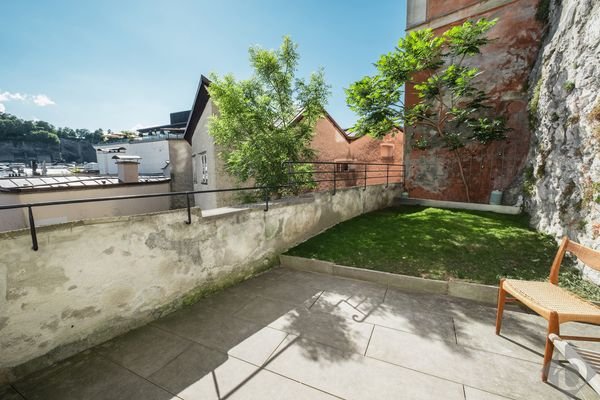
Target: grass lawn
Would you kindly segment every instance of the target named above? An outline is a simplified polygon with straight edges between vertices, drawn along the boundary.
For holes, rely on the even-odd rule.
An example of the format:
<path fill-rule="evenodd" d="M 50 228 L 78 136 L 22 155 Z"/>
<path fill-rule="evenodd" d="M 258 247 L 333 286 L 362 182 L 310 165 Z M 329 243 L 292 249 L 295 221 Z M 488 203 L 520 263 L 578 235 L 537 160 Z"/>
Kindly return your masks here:
<path fill-rule="evenodd" d="M 369 213 L 339 224 L 319 235 L 288 251 L 289 255 L 325 260 L 344 265 L 434 279 L 459 279 L 473 282 L 496 285 L 501 277 L 505 277 L 529 280 L 546 280 L 558 246 L 553 238 L 529 228 L 526 215 L 505 215 L 486 212 L 440 209 L 415 206 L 402 206 Z M 589 282 L 582 280 L 578 271 L 566 259 L 561 269 L 560 284 L 592 300 L 600 300 L 600 288 Z"/>

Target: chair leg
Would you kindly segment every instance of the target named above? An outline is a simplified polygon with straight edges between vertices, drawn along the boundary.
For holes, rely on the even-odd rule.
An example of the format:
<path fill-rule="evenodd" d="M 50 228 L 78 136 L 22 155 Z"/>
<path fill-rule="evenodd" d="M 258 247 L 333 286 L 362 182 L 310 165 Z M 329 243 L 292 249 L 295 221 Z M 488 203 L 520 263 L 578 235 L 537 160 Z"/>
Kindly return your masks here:
<path fill-rule="evenodd" d="M 497 312 L 496 321 L 496 335 L 499 335 L 501 330 L 502 320 L 503 314 L 506 298 L 506 292 L 503 288 L 504 278 L 500 280 L 498 294 Z"/>
<path fill-rule="evenodd" d="M 553 311 L 550 316 L 549 320 L 548 331 L 546 337 L 546 343 L 545 348 L 543 365 L 542 372 L 542 381 L 547 382 L 549 372 L 551 364 L 553 354 L 554 346 L 553 342 L 549 339 L 549 335 L 552 333 L 559 335 L 560 331 L 558 313 L 555 311 Z"/>

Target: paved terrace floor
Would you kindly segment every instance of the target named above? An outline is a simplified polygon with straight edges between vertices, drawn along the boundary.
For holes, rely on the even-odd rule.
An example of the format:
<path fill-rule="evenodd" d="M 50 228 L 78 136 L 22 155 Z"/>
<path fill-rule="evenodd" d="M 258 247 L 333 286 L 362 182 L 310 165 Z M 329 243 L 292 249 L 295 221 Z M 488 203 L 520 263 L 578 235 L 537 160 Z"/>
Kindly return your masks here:
<path fill-rule="evenodd" d="M 506 313 L 502 337 L 494 336 L 494 308 L 448 297 L 406 293 L 384 286 L 281 268 L 277 268 L 155 322 L 105 343 L 16 383 L 0 395 L 3 400 L 24 399 L 129 399 L 159 400 L 176 399 L 429 399 L 468 400 L 597 398 L 576 374 L 557 363 L 552 369 L 551 384 L 543 384 L 539 377 L 545 325 L 539 317 L 514 311 Z M 564 333 L 597 334 L 591 326 L 565 325 Z"/>

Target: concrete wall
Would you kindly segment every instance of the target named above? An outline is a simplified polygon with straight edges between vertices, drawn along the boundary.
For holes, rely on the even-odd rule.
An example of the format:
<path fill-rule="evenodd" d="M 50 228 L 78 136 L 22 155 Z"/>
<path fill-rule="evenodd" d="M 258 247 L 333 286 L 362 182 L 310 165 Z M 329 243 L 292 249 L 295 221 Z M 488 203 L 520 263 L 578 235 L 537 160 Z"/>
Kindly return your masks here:
<path fill-rule="evenodd" d="M 494 142 L 488 146 L 470 145 L 460 152 L 471 194 L 471 201 L 487 203 L 492 190 L 504 190 L 506 204 L 514 204 L 521 190 L 513 190 L 525 165 L 531 136 L 529 126 L 527 106 L 528 102 L 527 94 L 528 78 L 538 52 L 542 34 L 542 25 L 536 18 L 538 0 L 500 0 L 470 1 L 466 0 L 438 1 L 429 0 L 428 5 L 428 21 L 414 29 L 430 27 L 439 34 L 467 19 L 498 18 L 498 24 L 488 32 L 492 42 L 483 48 L 481 55 L 473 58 L 469 63 L 481 69 L 482 73 L 478 79 L 479 85 L 489 95 L 495 114 L 506 117 L 508 126 L 512 129 L 507 135 L 507 140 Z M 464 187 L 460 178 L 457 161 L 454 153 L 438 146 L 428 150 L 421 150 L 407 146 L 406 164 L 408 168 L 407 175 L 411 197 L 457 201 L 466 201 Z M 414 104 L 418 99 L 409 84 L 405 104 Z M 407 133 L 414 137 L 414 131 L 407 127 Z"/>
<path fill-rule="evenodd" d="M 274 203 L 268 212 L 259 207 L 250 207 L 203 218 L 195 208 L 192 226 L 185 224 L 186 216 L 185 209 L 131 217 L 123 217 L 46 227 L 39 230 L 40 250 L 32 252 L 28 230 L 0 234 L 0 349 L 0 381 L 12 379 L 164 315 L 185 302 L 189 302 L 212 288 L 221 287 L 273 265 L 276 256 L 291 247 L 338 223 L 366 212 L 389 206 L 400 191 L 399 187 L 370 186 L 364 191 L 359 188 L 342 189 L 332 196 L 330 192 L 311 194 Z"/>
<path fill-rule="evenodd" d="M 34 214 L 36 226 L 41 226 L 67 222 L 106 217 L 131 215 L 168 210 L 171 200 L 167 197 L 134 200 L 119 200 L 91 203 L 73 204 L 65 206 L 47 206 L 34 208 Z M 169 192 L 169 181 L 163 183 L 149 184 L 109 185 L 92 189 L 88 188 L 80 190 L 75 189 L 38 191 L 18 194 L 10 193 L 0 193 L 0 205 L 17 204 L 89 198 Z M 0 232 L 21 229 L 28 227 L 28 215 L 26 209 L 15 209 L 13 210 L 0 210 Z"/>
<path fill-rule="evenodd" d="M 192 149 L 188 142 L 183 139 L 173 139 L 168 141 L 169 149 L 169 174 L 171 179 L 170 186 L 170 191 L 175 192 L 186 191 L 190 191 L 194 190 L 193 177 L 193 166 Z M 181 197 L 171 197 L 171 209 L 186 207 L 186 198 Z M 191 200 L 193 206 L 193 197 Z"/>

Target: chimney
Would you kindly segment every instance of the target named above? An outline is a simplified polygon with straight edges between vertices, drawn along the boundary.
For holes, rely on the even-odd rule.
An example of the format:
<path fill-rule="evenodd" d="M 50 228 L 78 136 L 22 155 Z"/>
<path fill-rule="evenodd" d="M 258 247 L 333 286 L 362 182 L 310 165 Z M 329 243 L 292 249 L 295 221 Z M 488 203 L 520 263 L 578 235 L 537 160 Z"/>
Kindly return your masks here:
<path fill-rule="evenodd" d="M 138 182 L 139 174 L 138 169 L 141 158 L 140 156 L 128 155 L 116 155 L 111 158 L 116 160 L 117 167 L 118 171 L 118 178 L 121 183 L 134 183 Z"/>

